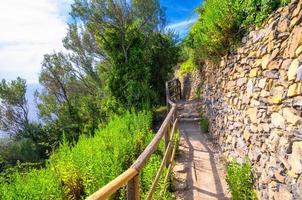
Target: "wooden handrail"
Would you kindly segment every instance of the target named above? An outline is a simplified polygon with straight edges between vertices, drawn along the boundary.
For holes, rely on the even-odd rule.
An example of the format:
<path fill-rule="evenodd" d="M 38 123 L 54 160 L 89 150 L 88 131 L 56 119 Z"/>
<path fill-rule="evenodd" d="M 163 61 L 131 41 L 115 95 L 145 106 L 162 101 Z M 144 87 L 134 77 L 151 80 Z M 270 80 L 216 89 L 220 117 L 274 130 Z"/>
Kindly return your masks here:
<path fill-rule="evenodd" d="M 176 106 L 175 103 L 172 107 L 172 108 L 165 119 L 157 133 L 153 139 L 149 144 L 147 147 L 134 163 L 132 166 L 134 168 L 138 170 L 139 170 L 143 167 L 154 151 L 155 151 L 158 144 L 164 135 L 167 130 L 167 129 L 170 124 L 170 119 L 172 118 L 176 111 Z"/>
<path fill-rule="evenodd" d="M 147 200 L 151 200 L 156 186 L 158 183 L 159 179 L 161 175 L 167 159 L 172 159 L 170 158 L 169 157 L 169 152 L 171 151 L 171 147 L 174 145 L 173 142 L 174 135 L 176 126 L 177 126 L 178 119 L 176 119 L 173 125 L 172 132 L 170 138 L 170 140 L 167 147 L 162 161 L 159 169 L 155 177 L 152 185 L 147 196 Z"/>
<path fill-rule="evenodd" d="M 130 168 L 116 178 L 99 190 L 87 198 L 87 200 L 104 200 L 108 198 L 120 188 L 124 186 L 132 179 L 138 174 L 138 172 L 137 170 L 133 168 Z"/>
<path fill-rule="evenodd" d="M 165 119 L 160 128 L 152 140 L 146 148 L 140 155 L 129 169 L 128 169 L 109 183 L 93 194 L 86 199 L 89 200 L 104 200 L 108 198 L 117 191 L 128 183 L 127 190 L 127 196 L 128 200 L 139 200 L 140 196 L 139 189 L 139 173 L 151 156 L 156 149 L 161 139 L 164 138 L 165 140 L 165 160 L 168 160 L 166 167 L 169 167 L 169 172 L 171 168 L 171 159 L 173 159 L 175 151 L 175 144 L 171 156 L 168 155 L 169 149 L 171 146 L 171 142 L 175 129 L 177 122 L 177 105 L 170 98 L 170 92 L 176 92 L 176 94 L 173 94 L 173 100 L 177 99 L 181 97 L 180 90 L 181 92 L 179 79 L 175 79 L 166 83 L 166 92 L 168 108 L 169 111 Z M 171 125 L 171 121 L 173 125 L 171 137 L 169 135 L 169 130 Z M 172 88 L 169 88 L 170 84 L 174 84 Z M 150 197 L 153 195 L 151 193 Z M 172 89 L 172 91 L 169 90 Z"/>

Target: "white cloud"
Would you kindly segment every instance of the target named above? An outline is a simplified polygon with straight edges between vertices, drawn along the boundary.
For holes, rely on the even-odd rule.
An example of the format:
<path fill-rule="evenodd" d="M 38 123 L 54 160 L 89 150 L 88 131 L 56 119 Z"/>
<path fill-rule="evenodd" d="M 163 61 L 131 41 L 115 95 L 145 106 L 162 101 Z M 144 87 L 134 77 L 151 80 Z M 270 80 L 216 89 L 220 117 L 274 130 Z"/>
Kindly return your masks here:
<path fill-rule="evenodd" d="M 66 25 L 68 9 L 70 4 L 70 0 L 0 0 L 0 79 L 4 78 L 9 79 L 14 79 L 18 76 L 25 78 L 30 82 L 37 82 L 42 60 L 44 54 L 53 52 L 53 50 L 59 51 L 64 49 L 61 42 L 66 33 L 67 25 Z"/>
<path fill-rule="evenodd" d="M 179 33 L 179 34 L 182 38 L 188 31 L 191 26 L 196 22 L 197 18 L 192 18 L 194 19 L 185 20 L 173 23 L 170 24 L 166 26 L 166 29 L 171 30 L 173 30 Z"/>

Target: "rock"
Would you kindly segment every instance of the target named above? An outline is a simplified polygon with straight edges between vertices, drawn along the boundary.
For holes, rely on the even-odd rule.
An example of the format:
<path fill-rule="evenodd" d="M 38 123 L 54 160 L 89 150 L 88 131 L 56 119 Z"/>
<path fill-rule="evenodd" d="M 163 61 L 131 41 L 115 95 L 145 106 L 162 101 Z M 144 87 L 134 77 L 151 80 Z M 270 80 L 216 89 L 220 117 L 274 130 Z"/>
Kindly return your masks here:
<path fill-rule="evenodd" d="M 296 79 L 297 71 L 298 68 L 300 63 L 298 59 L 294 59 L 296 60 L 293 60 L 289 68 L 288 73 L 288 80 L 291 81 Z"/>
<path fill-rule="evenodd" d="M 270 92 L 266 91 L 267 90 L 262 90 L 260 94 L 260 97 L 266 98 L 266 97 L 270 96 Z"/>
<path fill-rule="evenodd" d="M 302 66 L 300 66 L 297 70 L 297 81 L 302 81 Z"/>
<path fill-rule="evenodd" d="M 270 61 L 270 55 L 268 54 L 266 55 L 262 58 L 262 64 L 261 62 L 262 69 L 267 69 L 267 67 Z"/>
<path fill-rule="evenodd" d="M 291 165 L 291 170 L 289 170 L 295 174 L 301 174 L 302 172 L 302 142 L 294 142 L 292 148 L 292 155 L 291 153 L 288 160 L 289 162 L 290 167 Z"/>
<path fill-rule="evenodd" d="M 295 107 L 299 107 L 297 108 L 301 107 L 302 109 L 302 97 L 300 96 L 296 97 L 293 99 L 293 106 Z"/>
<path fill-rule="evenodd" d="M 278 27 L 278 31 L 281 32 L 287 32 L 289 27 L 289 20 L 286 18 L 285 18 L 279 23 Z"/>
<path fill-rule="evenodd" d="M 253 93 L 254 85 L 252 80 L 249 80 L 247 84 L 247 92 L 248 94 L 252 94 Z"/>
<path fill-rule="evenodd" d="M 282 103 L 283 99 L 282 97 L 278 96 L 274 96 L 271 98 L 269 98 L 269 103 L 272 104 L 276 104 L 277 105 Z"/>
<path fill-rule="evenodd" d="M 302 176 L 300 176 L 297 181 L 297 186 L 298 188 L 297 187 L 298 198 L 302 199 Z"/>
<path fill-rule="evenodd" d="M 284 57 L 288 57 L 291 58 L 295 57 L 296 54 L 295 53 L 297 48 L 301 45 L 302 41 L 302 27 L 300 26 L 295 26 L 291 33 L 289 37 L 288 45 L 284 52 Z"/>
<path fill-rule="evenodd" d="M 276 60 L 272 61 L 268 64 L 268 69 L 270 70 L 279 69 L 281 67 L 282 63 L 283 60 L 281 58 L 280 60 Z"/>
<path fill-rule="evenodd" d="M 258 109 L 255 107 L 251 108 L 250 107 L 247 111 L 247 114 L 250 119 L 252 123 L 257 123 L 258 120 L 257 115 Z"/>
<path fill-rule="evenodd" d="M 271 116 L 271 121 L 273 125 L 277 128 L 284 128 L 285 126 L 285 120 L 282 115 L 281 115 L 278 113 L 273 113 Z"/>
<path fill-rule="evenodd" d="M 247 78 L 240 78 L 239 80 L 238 78 L 236 85 L 239 87 L 244 86 L 242 85 L 246 84 L 247 80 Z"/>
<path fill-rule="evenodd" d="M 302 122 L 302 118 L 300 116 L 296 115 L 296 113 L 295 109 L 289 108 L 284 108 L 282 111 L 283 115 L 287 122 L 295 126 L 296 124 L 297 126 L 297 124 Z"/>
<path fill-rule="evenodd" d="M 302 54 L 302 46 L 299 46 L 296 51 L 296 53 L 295 51 L 296 57 L 297 57 Z"/>
<path fill-rule="evenodd" d="M 271 152 L 275 152 L 277 147 L 278 147 L 280 136 L 279 138 L 278 132 L 274 131 L 273 130 L 267 141 L 267 144 L 268 148 Z"/>
<path fill-rule="evenodd" d="M 268 78 L 273 79 L 279 79 L 280 73 L 276 70 L 269 70 L 271 71 L 267 71 L 263 74 Z"/>
<path fill-rule="evenodd" d="M 292 59 L 285 59 L 282 63 L 281 69 L 289 71 L 288 70 L 292 62 Z"/>
<path fill-rule="evenodd" d="M 250 100 L 250 95 L 246 94 L 242 97 L 242 103 L 245 104 L 249 104 Z"/>
<path fill-rule="evenodd" d="M 293 195 L 291 193 L 286 187 L 285 185 L 281 185 L 279 188 L 278 192 L 275 192 L 273 196 L 274 198 L 274 200 L 291 200 L 293 199 Z"/>
<path fill-rule="evenodd" d="M 258 132 L 258 127 L 256 125 L 252 124 L 250 127 L 251 132 L 255 133 Z"/>
<path fill-rule="evenodd" d="M 266 84 L 266 80 L 268 79 L 264 78 L 262 79 L 260 79 L 258 85 L 259 88 L 264 89 Z"/>
<path fill-rule="evenodd" d="M 270 131 L 270 127 L 269 124 L 265 123 L 261 125 L 263 131 L 265 132 L 269 132 Z"/>
<path fill-rule="evenodd" d="M 288 90 L 287 96 L 289 97 L 293 97 L 296 96 L 301 95 L 301 85 L 302 87 L 301 83 L 295 83 L 291 85 L 290 86 Z"/>
<path fill-rule="evenodd" d="M 186 179 L 178 177 L 173 177 L 172 182 L 172 184 L 173 190 L 178 191 L 184 190 L 187 189 L 187 183 Z"/>
<path fill-rule="evenodd" d="M 257 76 L 258 74 L 258 68 L 255 68 L 251 70 L 249 74 L 249 77 L 252 78 Z"/>
<path fill-rule="evenodd" d="M 250 135 L 251 135 L 249 131 L 245 129 L 243 135 L 243 139 L 244 137 L 245 141 L 249 141 L 250 137 Z"/>
<path fill-rule="evenodd" d="M 274 81 L 272 80 L 274 79 L 269 79 L 265 88 L 266 90 L 270 91 L 272 89 Z"/>
<path fill-rule="evenodd" d="M 261 154 L 262 154 L 260 149 L 256 147 L 256 148 L 253 149 L 251 153 L 252 153 L 252 161 L 254 161 L 258 162 L 260 159 L 261 158 Z"/>
<path fill-rule="evenodd" d="M 180 172 L 185 173 L 186 172 L 186 168 L 184 164 L 179 163 L 175 165 L 173 169 L 174 172 Z"/>
<path fill-rule="evenodd" d="M 273 96 L 277 96 L 282 98 L 284 94 L 284 87 L 280 86 L 276 86 L 278 87 L 274 87 L 272 90 L 272 92 Z"/>

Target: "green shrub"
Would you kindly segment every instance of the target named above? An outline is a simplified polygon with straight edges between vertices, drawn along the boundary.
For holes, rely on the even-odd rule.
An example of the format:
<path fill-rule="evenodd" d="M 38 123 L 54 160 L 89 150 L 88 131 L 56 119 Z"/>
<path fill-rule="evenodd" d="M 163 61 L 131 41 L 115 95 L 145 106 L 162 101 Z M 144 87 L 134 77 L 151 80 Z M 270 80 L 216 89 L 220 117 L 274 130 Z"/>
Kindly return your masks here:
<path fill-rule="evenodd" d="M 209 128 L 209 122 L 207 118 L 201 113 L 200 116 L 200 127 L 202 132 L 207 133 Z"/>
<path fill-rule="evenodd" d="M 202 89 L 200 85 L 199 87 L 197 87 L 196 91 L 195 95 L 196 93 L 196 98 L 199 99 L 201 99 L 202 95 Z"/>
<path fill-rule="evenodd" d="M 107 125 L 100 128 L 93 137 L 86 136 L 82 135 L 73 147 L 64 140 L 57 151 L 49 157 L 45 169 L 38 170 L 32 169 L 27 173 L 16 172 L 4 177 L 0 178 L 0 200 L 37 199 L 81 199 L 93 193 L 119 175 L 128 168 L 149 143 L 154 135 L 151 130 L 152 117 L 150 112 L 145 112 L 136 113 L 127 112 L 121 116 L 113 117 Z M 148 163 L 145 169 L 141 172 L 143 186 L 142 191 L 146 191 L 151 186 L 150 182 L 154 177 L 163 153 L 162 143 L 160 149 L 156 151 L 152 158 Z M 121 189 L 117 194 L 117 198 L 123 199 L 125 195 L 125 189 Z"/>
<path fill-rule="evenodd" d="M 245 162 L 241 163 L 239 163 L 235 161 L 228 163 L 227 168 L 227 173 L 226 180 L 229 187 L 229 189 L 232 195 L 232 199 L 235 200 L 253 200 L 257 199 L 255 191 L 253 189 L 253 182 L 252 169 L 249 161 L 245 159 Z"/>
<path fill-rule="evenodd" d="M 192 72 L 196 69 L 197 69 L 197 65 L 196 65 L 194 60 L 193 58 L 189 58 L 187 61 L 183 62 L 180 66 L 180 75 L 184 75 L 184 74 Z"/>
<path fill-rule="evenodd" d="M 192 27 L 188 36 L 185 41 L 188 47 L 194 48 L 194 54 L 196 59 L 206 59 L 214 61 L 219 60 L 221 56 L 225 55 L 231 48 L 235 47 L 245 31 L 251 26 L 256 25 L 260 25 L 266 19 L 268 15 L 279 7 L 288 4 L 290 0 L 209 0 L 204 2 L 202 6 L 197 10 L 199 15 L 198 21 Z"/>
<path fill-rule="evenodd" d="M 0 200 L 14 200 L 23 199 L 44 200 L 55 199 L 57 200 L 64 199 L 61 185 L 60 180 L 58 176 L 55 171 L 49 168 L 38 170 L 34 169 L 27 173 L 26 175 L 18 172 L 16 172 L 9 177 L 9 181 L 7 183 L 7 178 L 0 178 Z"/>

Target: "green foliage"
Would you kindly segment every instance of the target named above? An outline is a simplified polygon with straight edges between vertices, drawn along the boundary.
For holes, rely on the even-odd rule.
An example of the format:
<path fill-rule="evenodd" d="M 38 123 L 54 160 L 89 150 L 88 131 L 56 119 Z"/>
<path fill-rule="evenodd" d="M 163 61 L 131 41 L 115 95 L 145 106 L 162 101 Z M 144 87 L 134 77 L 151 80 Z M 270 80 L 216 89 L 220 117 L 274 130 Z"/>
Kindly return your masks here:
<path fill-rule="evenodd" d="M 245 31 L 251 26 L 256 25 L 260 25 L 266 19 L 268 15 L 279 7 L 287 4 L 290 0 L 209 0 L 204 2 L 202 6 L 197 10 L 199 15 L 198 21 L 192 27 L 188 36 L 185 41 L 186 45 L 194 49 L 195 59 L 206 59 L 214 61 L 218 60 L 236 45 Z"/>
<path fill-rule="evenodd" d="M 158 0 L 152 0 L 144 1 L 140 0 L 130 1 L 100 1 L 76 1 L 72 7 L 72 15 L 78 19 L 82 20 L 86 31 L 90 32 L 94 37 L 98 48 L 101 50 L 98 55 L 103 58 L 99 65 L 102 69 L 101 74 L 104 80 L 105 92 L 110 94 L 125 107 L 135 107 L 140 109 L 146 106 L 154 105 L 162 103 L 165 99 L 164 84 L 178 60 L 178 49 L 175 44 L 173 36 L 164 32 L 165 14 L 160 5 Z"/>
<path fill-rule="evenodd" d="M 191 56 L 189 59 L 181 64 L 180 65 L 180 75 L 184 75 L 184 74 L 192 72 L 197 69 L 197 65 L 196 65 L 194 60 Z"/>
<path fill-rule="evenodd" d="M 196 97 L 197 99 L 201 99 L 202 95 L 202 89 L 200 85 L 198 88 L 197 86 L 196 93 Z"/>
<path fill-rule="evenodd" d="M 257 198 L 254 190 L 253 189 L 253 182 L 252 169 L 249 161 L 245 159 L 245 162 L 241 163 L 239 163 L 234 160 L 227 164 L 227 173 L 226 180 L 227 182 L 232 195 L 232 199 L 237 200 L 256 200 Z"/>
<path fill-rule="evenodd" d="M 36 200 L 63 199 L 63 194 L 62 192 L 60 180 L 58 176 L 55 171 L 48 167 L 48 168 L 39 170 L 33 169 L 26 174 L 26 175 L 22 173 L 16 172 L 12 174 L 7 178 L 0 177 L 0 185 L 1 183 L 0 192 L 0 200 L 5 200 L 32 199 Z M 8 179 L 8 183 L 6 180 Z"/>
<path fill-rule="evenodd" d="M 202 132 L 207 133 L 209 128 L 209 122 L 207 118 L 202 114 L 204 113 L 200 113 L 200 123 L 199 121 L 200 127 Z"/>
<path fill-rule="evenodd" d="M 100 127 L 93 137 L 82 135 L 73 147 L 64 139 L 60 147 L 50 158 L 47 162 L 45 169 L 37 170 L 33 169 L 26 173 L 15 172 L 0 179 L 1 188 L 0 189 L 0 200 L 14 199 L 79 199 L 87 196 L 93 193 L 127 169 L 138 156 L 154 136 L 150 128 L 152 122 L 152 118 L 150 112 L 141 112 L 137 114 L 129 112 L 126 112 L 122 117 L 114 116 L 106 126 Z M 158 167 L 162 154 L 162 143 L 161 148 L 154 154 L 141 174 L 142 178 L 142 190 L 145 191 L 150 187 L 150 182 L 153 178 Z M 120 190 L 118 194 L 120 197 L 124 196 L 124 190 Z"/>
<path fill-rule="evenodd" d="M 26 81 L 20 77 L 8 83 L 4 78 L 0 83 L 0 130 L 8 132 L 12 135 L 17 135 L 20 131 L 24 131 L 26 127 L 29 123 L 28 116 L 28 112 L 27 101 L 25 97 L 26 91 Z"/>

